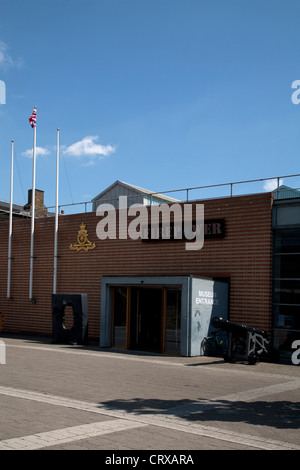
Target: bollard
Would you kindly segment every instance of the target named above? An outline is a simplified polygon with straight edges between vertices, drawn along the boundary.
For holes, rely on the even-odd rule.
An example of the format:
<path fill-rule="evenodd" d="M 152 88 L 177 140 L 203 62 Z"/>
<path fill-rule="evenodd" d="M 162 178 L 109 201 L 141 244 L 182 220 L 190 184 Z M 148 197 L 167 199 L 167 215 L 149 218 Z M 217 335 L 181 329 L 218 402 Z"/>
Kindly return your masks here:
<path fill-rule="evenodd" d="M 6 364 L 6 346 L 4 342 L 5 341 L 0 340 L 0 364 Z"/>

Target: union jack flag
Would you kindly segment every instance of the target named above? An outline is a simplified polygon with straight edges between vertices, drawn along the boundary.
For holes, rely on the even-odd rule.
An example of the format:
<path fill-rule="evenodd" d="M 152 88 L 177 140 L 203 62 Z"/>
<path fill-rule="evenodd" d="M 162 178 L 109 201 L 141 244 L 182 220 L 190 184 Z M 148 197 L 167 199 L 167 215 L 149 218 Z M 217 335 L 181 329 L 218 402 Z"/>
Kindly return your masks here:
<path fill-rule="evenodd" d="M 32 114 L 29 119 L 29 123 L 30 123 L 32 128 L 36 127 L 36 118 L 37 112 L 35 106 L 34 109 L 32 113 Z"/>

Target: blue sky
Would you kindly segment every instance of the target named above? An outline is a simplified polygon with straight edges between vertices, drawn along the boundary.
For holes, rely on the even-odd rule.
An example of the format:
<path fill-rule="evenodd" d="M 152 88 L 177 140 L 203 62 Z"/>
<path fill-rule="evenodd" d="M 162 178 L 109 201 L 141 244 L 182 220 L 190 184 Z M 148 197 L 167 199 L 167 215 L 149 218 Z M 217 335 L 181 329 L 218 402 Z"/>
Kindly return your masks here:
<path fill-rule="evenodd" d="M 60 204 L 90 200 L 117 179 L 155 191 L 160 191 L 299 173 L 300 137 L 300 106 L 292 103 L 292 83 L 300 78 L 300 0 L 58 0 L 0 0 L 0 79 L 6 84 L 6 104 L 0 104 L 1 200 L 10 200 L 10 159 L 11 139 L 15 140 L 14 201 L 24 205 L 27 201 L 27 191 L 32 185 L 32 150 L 33 132 L 28 121 L 34 105 L 37 106 L 37 148 L 36 187 L 45 191 L 46 206 L 55 205 L 56 127 L 60 128 Z"/>

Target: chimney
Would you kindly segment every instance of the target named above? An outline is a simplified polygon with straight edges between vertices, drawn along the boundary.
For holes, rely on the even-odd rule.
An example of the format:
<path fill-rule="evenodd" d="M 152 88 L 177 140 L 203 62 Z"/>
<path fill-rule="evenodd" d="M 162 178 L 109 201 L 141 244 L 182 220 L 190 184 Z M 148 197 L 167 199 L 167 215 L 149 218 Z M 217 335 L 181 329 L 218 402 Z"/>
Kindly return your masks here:
<path fill-rule="evenodd" d="M 44 204 L 44 191 L 38 190 L 36 188 L 35 193 L 35 216 L 38 217 L 46 217 L 47 215 L 47 210 Z M 24 206 L 24 210 L 29 211 L 31 211 L 32 207 L 32 189 L 31 189 L 29 190 L 28 191 L 28 203 Z"/>

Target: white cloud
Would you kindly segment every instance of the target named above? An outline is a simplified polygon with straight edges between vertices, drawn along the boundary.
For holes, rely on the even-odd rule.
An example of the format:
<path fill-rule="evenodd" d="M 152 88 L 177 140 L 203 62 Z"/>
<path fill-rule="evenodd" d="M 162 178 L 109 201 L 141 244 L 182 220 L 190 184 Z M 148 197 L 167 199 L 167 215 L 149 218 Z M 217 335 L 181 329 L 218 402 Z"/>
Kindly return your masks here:
<path fill-rule="evenodd" d="M 278 180 L 276 179 L 271 179 L 273 180 L 269 180 L 264 183 L 263 188 L 266 192 L 270 192 L 274 190 L 278 187 Z M 279 185 L 280 187 L 283 183 L 283 181 L 281 178 L 279 181 Z"/>
<path fill-rule="evenodd" d="M 47 148 L 39 147 L 37 145 L 36 150 L 36 156 L 45 156 L 50 154 L 50 152 Z M 33 157 L 33 149 L 29 149 L 23 152 L 22 151 L 22 155 L 26 157 L 31 158 Z"/>
<path fill-rule="evenodd" d="M 86 136 L 82 140 L 75 143 L 65 148 L 63 151 L 65 155 L 73 156 L 78 157 L 88 157 L 88 161 L 83 164 L 87 166 L 94 164 L 96 159 L 100 159 L 105 157 L 116 151 L 114 146 L 108 145 L 102 145 L 96 142 L 99 137 L 97 136 Z"/>
<path fill-rule="evenodd" d="M 5 69 L 9 68 L 10 67 L 15 67 L 20 68 L 23 64 L 23 60 L 21 59 L 13 59 L 8 52 L 9 49 L 6 43 L 0 40 L 0 68 Z"/>

